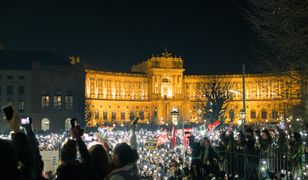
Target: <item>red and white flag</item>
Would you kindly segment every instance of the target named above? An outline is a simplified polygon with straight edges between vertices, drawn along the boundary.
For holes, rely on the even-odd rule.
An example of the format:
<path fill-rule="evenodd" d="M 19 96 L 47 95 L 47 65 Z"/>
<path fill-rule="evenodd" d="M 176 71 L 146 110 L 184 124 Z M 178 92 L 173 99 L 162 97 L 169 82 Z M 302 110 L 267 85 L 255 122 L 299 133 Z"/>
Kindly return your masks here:
<path fill-rule="evenodd" d="M 176 145 L 176 130 L 175 126 L 173 126 L 172 131 L 171 140 L 173 149 Z"/>
<path fill-rule="evenodd" d="M 211 124 L 208 125 L 208 129 L 211 131 L 215 130 L 215 128 L 221 123 L 217 120 L 215 121 Z"/>
<path fill-rule="evenodd" d="M 157 147 L 167 142 L 168 142 L 168 134 L 166 129 L 158 136 L 157 143 L 156 147 Z"/>

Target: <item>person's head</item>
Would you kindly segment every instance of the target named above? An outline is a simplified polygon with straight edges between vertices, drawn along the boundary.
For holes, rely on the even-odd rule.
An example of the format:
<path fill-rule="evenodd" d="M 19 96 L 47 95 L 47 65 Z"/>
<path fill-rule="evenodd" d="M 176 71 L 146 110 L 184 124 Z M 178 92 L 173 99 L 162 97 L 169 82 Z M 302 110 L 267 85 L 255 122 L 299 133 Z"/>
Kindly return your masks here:
<path fill-rule="evenodd" d="M 297 132 L 294 132 L 293 135 L 294 141 L 297 142 L 301 142 L 301 134 Z"/>
<path fill-rule="evenodd" d="M 238 142 L 242 142 L 245 138 L 244 134 L 241 130 L 237 135 L 237 140 Z"/>
<path fill-rule="evenodd" d="M 195 137 L 192 135 L 188 137 L 189 141 L 189 143 L 193 144 L 194 143 Z"/>
<path fill-rule="evenodd" d="M 113 164 L 118 167 L 122 167 L 130 163 L 136 163 L 139 158 L 139 156 L 136 150 L 131 148 L 127 143 L 123 142 L 124 143 L 120 143 L 115 146 L 113 154 L 112 159 Z"/>
<path fill-rule="evenodd" d="M 267 140 L 271 141 L 271 136 L 270 132 L 266 129 L 261 132 L 261 136 L 263 140 Z"/>
<path fill-rule="evenodd" d="M 210 145 L 210 140 L 206 137 L 205 137 L 201 139 L 200 144 L 201 145 L 205 147 L 209 147 Z"/>
<path fill-rule="evenodd" d="M 89 149 L 89 152 L 91 160 L 91 167 L 94 172 L 103 179 L 107 174 L 110 167 L 110 162 L 109 157 L 103 146 L 100 144 L 94 144 L 96 145 L 92 145 Z"/>
<path fill-rule="evenodd" d="M 61 161 L 64 162 L 76 160 L 77 153 L 76 142 L 76 141 L 68 139 L 66 142 L 65 141 L 61 148 Z"/>
<path fill-rule="evenodd" d="M 249 128 L 247 128 L 246 131 L 246 136 L 250 136 L 249 137 L 253 136 L 253 129 Z"/>

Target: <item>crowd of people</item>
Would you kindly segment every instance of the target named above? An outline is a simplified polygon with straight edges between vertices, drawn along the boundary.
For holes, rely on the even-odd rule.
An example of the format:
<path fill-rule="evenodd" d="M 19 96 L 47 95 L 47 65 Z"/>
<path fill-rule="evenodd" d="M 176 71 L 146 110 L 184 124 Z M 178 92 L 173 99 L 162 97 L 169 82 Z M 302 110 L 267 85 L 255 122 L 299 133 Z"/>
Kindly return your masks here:
<path fill-rule="evenodd" d="M 148 141 L 155 142 L 164 130 L 156 126 L 147 129 L 138 127 L 133 122 L 130 127 L 111 128 L 100 128 L 86 132 L 77 124 L 73 123 L 70 132 L 56 133 L 34 134 L 31 128 L 26 128 L 25 132 L 20 130 L 20 119 L 14 115 L 9 124 L 12 131 L 11 135 L 0 135 L 0 157 L 3 162 L 0 169 L 5 173 L 1 176 L 10 179 L 55 179 L 59 180 L 66 179 L 104 179 L 111 180 L 134 179 L 160 179 L 164 180 L 181 179 L 294 179 L 307 178 L 307 148 L 304 144 L 308 137 L 306 132 L 288 134 L 288 131 L 281 129 L 277 125 L 276 129 L 265 129 L 253 127 L 238 128 L 232 127 L 225 127 L 215 131 L 194 128 L 189 133 L 187 144 L 183 143 L 185 138 L 182 133 L 176 134 L 177 140 L 175 144 L 169 140 L 162 144 L 149 146 Z M 45 176 L 43 172 L 44 166 L 40 153 L 42 151 L 60 151 L 59 163 L 56 171 Z M 170 132 L 169 137 L 173 135 Z"/>
<path fill-rule="evenodd" d="M 307 174 L 308 167 L 305 162 L 307 162 L 307 148 L 304 143 L 307 139 L 307 133 L 305 132 L 300 133 L 296 132 L 288 135 L 286 130 L 280 129 L 277 125 L 275 129 L 256 128 L 248 127 L 241 129 L 225 129 L 222 131 L 209 133 L 202 137 L 200 141 L 195 141 L 193 135 L 191 138 L 190 144 L 192 151 L 192 167 L 195 177 L 214 177 L 222 178 L 228 176 L 230 180 L 236 178 L 245 179 L 294 179 L 307 178 Z"/>

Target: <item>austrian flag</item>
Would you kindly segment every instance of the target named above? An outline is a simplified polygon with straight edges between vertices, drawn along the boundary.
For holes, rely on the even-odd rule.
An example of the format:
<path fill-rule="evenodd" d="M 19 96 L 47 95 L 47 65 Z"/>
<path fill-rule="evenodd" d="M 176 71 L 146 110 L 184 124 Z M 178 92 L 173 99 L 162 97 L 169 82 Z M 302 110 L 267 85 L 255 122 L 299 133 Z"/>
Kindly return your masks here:
<path fill-rule="evenodd" d="M 158 136 L 157 143 L 156 147 L 158 147 L 163 144 L 167 142 L 168 142 L 168 134 L 166 129 Z"/>

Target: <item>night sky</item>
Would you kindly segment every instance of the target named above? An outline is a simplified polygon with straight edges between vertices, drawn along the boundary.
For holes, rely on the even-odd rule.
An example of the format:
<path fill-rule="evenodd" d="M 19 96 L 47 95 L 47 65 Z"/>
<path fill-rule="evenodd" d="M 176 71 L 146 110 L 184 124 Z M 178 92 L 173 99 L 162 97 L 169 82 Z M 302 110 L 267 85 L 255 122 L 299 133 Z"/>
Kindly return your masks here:
<path fill-rule="evenodd" d="M 161 54 L 165 47 L 172 53 L 184 59 L 184 67 L 187 74 L 212 74 L 241 72 L 241 63 L 248 63 L 249 47 L 248 39 L 249 33 L 249 28 L 233 0 L 203 0 L 197 1 L 161 0 L 144 0 L 140 1 L 126 0 L 106 0 L 92 1 L 88 0 L 78 1 L 63 0 L 59 1 L 53 0 L 27 0 L 21 1 L 7 0 L 0 0 L 0 41 L 4 42 L 6 50 L 54 51 L 65 57 L 73 54 L 79 56 L 86 65 L 99 67 L 104 70 L 115 71 L 129 71 L 132 65 L 147 59 L 153 55 Z"/>

